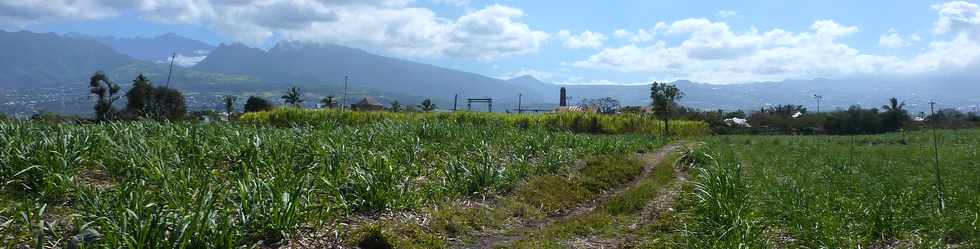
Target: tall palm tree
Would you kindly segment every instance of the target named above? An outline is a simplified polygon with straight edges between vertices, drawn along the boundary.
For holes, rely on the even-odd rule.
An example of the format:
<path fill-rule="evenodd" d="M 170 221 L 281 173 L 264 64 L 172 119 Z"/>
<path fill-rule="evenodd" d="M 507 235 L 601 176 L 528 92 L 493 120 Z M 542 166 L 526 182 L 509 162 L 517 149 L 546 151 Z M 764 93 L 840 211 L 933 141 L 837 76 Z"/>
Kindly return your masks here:
<path fill-rule="evenodd" d="M 907 112 L 904 108 L 906 104 L 904 101 L 899 102 L 898 98 L 893 97 L 889 99 L 889 105 L 883 105 L 882 108 L 883 109 L 887 112 Z"/>
<path fill-rule="evenodd" d="M 291 105 L 295 107 L 300 107 L 301 103 L 305 101 L 301 99 L 300 89 L 296 87 L 292 87 L 288 90 L 287 90 L 286 94 L 281 97 L 285 102 L 286 104 Z"/>
<path fill-rule="evenodd" d="M 909 121 L 911 118 L 907 110 L 904 109 L 905 105 L 906 105 L 904 101 L 900 102 L 897 98 L 893 97 L 889 99 L 889 105 L 883 105 L 882 109 L 886 111 L 882 114 L 883 128 L 887 131 L 897 131 L 901 129 L 905 123 Z"/>

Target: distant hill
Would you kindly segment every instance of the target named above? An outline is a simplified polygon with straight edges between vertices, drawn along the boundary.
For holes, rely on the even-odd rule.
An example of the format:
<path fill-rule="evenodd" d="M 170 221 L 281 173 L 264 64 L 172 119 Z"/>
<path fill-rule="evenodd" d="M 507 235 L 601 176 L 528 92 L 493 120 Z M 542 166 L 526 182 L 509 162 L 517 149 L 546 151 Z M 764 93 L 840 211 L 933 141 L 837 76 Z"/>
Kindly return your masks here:
<path fill-rule="evenodd" d="M 118 38 L 110 36 L 96 36 L 74 33 L 69 33 L 64 35 L 65 37 L 92 40 L 106 45 L 120 53 L 125 54 L 134 58 L 149 62 L 168 62 L 174 52 L 185 57 L 198 57 L 203 58 L 215 47 L 203 42 L 187 38 L 171 33 L 164 34 L 153 38 Z"/>
<path fill-rule="evenodd" d="M 0 31 L 0 54 L 4 55 L 0 63 L 0 85 L 16 87 L 21 86 L 34 86 L 58 84 L 75 81 L 82 81 L 96 71 L 113 69 L 124 65 L 136 62 L 137 60 L 125 55 L 118 53 L 107 46 L 90 40 L 63 37 L 52 33 L 12 32 Z"/>
<path fill-rule="evenodd" d="M 154 62 L 151 58 L 166 56 L 177 47 L 178 53 L 210 48 L 210 54 L 194 67 L 175 69 L 171 85 L 196 97 L 194 104 L 199 108 L 212 108 L 224 94 L 259 95 L 275 99 L 289 86 L 299 86 L 311 104 L 326 95 L 342 96 L 345 76 L 350 76 L 350 100 L 355 101 L 363 96 L 372 96 L 387 104 L 395 100 L 405 104 L 416 104 L 427 98 L 432 98 L 444 109 L 451 108 L 454 94 L 459 94 L 459 108 L 465 108 L 465 98 L 494 97 L 494 111 L 516 110 L 518 94 L 524 95 L 521 104 L 526 108 L 547 110 L 557 105 L 559 85 L 544 82 L 531 76 L 524 76 L 506 80 L 394 58 L 371 54 L 362 50 L 333 45 L 284 42 L 267 51 L 238 44 L 225 44 L 212 48 L 206 44 L 171 34 L 150 38 L 122 39 L 74 34 L 64 35 L 0 31 L 0 51 L 4 56 L 0 63 L 0 86 L 41 91 L 36 93 L 5 96 L 0 92 L 0 102 L 14 103 L 29 102 L 38 94 L 50 93 L 52 87 L 64 90 L 69 87 L 68 97 L 46 97 L 45 103 L 66 105 L 62 98 L 83 99 L 88 95 L 83 82 L 96 71 L 106 71 L 115 82 L 127 86 L 137 74 L 145 74 L 157 84 L 166 84 L 168 65 Z M 841 109 L 857 104 L 867 107 L 879 107 L 893 96 L 907 101 L 911 110 L 926 111 L 928 101 L 935 100 L 943 107 L 967 107 L 980 105 L 980 72 L 964 71 L 931 76 L 796 80 L 726 85 L 718 85 L 681 81 L 674 82 L 686 93 L 681 104 L 704 109 L 754 110 L 769 104 L 801 104 L 815 110 L 814 94 L 824 95 L 822 110 Z M 625 105 L 649 105 L 649 85 L 565 85 L 573 105 L 586 98 L 615 97 Z M 485 110 L 482 105 L 473 109 Z"/>
<path fill-rule="evenodd" d="M 722 85 L 698 83 L 683 80 L 674 82 L 685 94 L 680 102 L 685 105 L 703 109 L 756 110 L 767 105 L 790 104 L 802 104 L 813 110 L 817 109 L 814 95 L 823 95 L 821 109 L 824 111 L 838 109 L 845 109 L 852 105 L 860 105 L 866 107 L 879 107 L 885 104 L 890 97 L 895 97 L 908 102 L 909 109 L 916 111 L 926 111 L 928 101 L 936 100 L 944 107 L 966 108 L 980 104 L 980 86 L 969 82 L 977 82 L 980 78 L 966 74 L 952 74 L 941 76 L 835 79 L 789 80 L 777 82 L 768 82 Z M 564 86 L 572 98 L 571 103 L 576 105 L 584 98 L 612 97 L 617 98 L 625 105 L 649 105 L 649 85 L 559 85 L 542 82 L 536 89 L 542 93 L 557 94 L 559 88 Z M 554 97 L 552 103 L 557 103 L 558 98 Z"/>
<path fill-rule="evenodd" d="M 376 91 L 440 99 L 444 101 L 453 99 L 454 94 L 459 94 L 460 98 L 490 97 L 503 101 L 515 100 L 520 93 L 536 95 L 531 88 L 505 81 L 476 74 L 393 58 L 371 54 L 361 50 L 333 45 L 284 42 L 267 51 L 248 47 L 240 44 L 222 45 L 214 49 L 206 59 L 192 69 L 229 74 L 246 74 L 255 76 L 265 82 L 302 86 L 324 86 L 343 87 L 345 75 L 350 77 L 349 87 L 360 89 L 371 89 Z"/>

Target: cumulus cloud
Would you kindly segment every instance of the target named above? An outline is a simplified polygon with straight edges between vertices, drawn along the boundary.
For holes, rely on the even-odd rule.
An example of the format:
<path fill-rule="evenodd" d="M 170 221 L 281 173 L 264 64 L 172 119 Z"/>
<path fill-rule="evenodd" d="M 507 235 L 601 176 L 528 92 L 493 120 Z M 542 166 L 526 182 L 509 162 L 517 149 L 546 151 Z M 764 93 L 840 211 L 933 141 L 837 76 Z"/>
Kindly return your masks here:
<path fill-rule="evenodd" d="M 647 46 L 632 44 L 603 50 L 587 59 L 571 63 L 578 67 L 619 71 L 652 73 L 667 79 L 686 79 L 716 83 L 730 83 L 798 78 L 837 77 L 851 75 L 884 74 L 904 74 L 934 72 L 940 70 L 951 70 L 975 63 L 980 54 L 977 43 L 964 34 L 948 42 L 933 42 L 925 52 L 910 58 L 867 54 L 838 41 L 842 37 L 858 32 L 859 28 L 843 25 L 831 20 L 821 20 L 814 22 L 806 32 L 792 32 L 779 29 L 772 29 L 764 32 L 753 28 L 745 32 L 734 32 L 725 22 L 714 22 L 704 19 L 686 19 L 670 23 L 658 23 L 655 30 L 664 34 L 687 37 L 677 44 L 669 44 L 664 41 L 657 41 Z"/>
<path fill-rule="evenodd" d="M 513 55 L 535 52 L 549 37 L 547 33 L 534 30 L 519 20 L 524 14 L 520 9 L 499 5 L 493 5 L 467 13 L 455 20 L 439 17 L 431 9 L 414 6 L 412 0 L 0 0 L 0 26 L 20 26 L 59 20 L 87 20 L 115 17 L 126 11 L 132 11 L 149 20 L 166 23 L 202 25 L 249 44 L 259 44 L 274 38 L 315 42 L 330 42 L 373 46 L 408 55 L 443 56 L 490 60 Z M 442 3 L 467 4 L 466 0 L 434 0 Z"/>
<path fill-rule="evenodd" d="M 904 36 L 900 34 L 894 29 L 890 29 L 887 33 L 883 34 L 879 39 L 879 45 L 886 48 L 903 48 L 911 46 L 921 41 L 923 39 L 917 34 L 912 34 Z"/>
<path fill-rule="evenodd" d="M 631 42 L 636 43 L 650 42 L 655 40 L 656 31 L 644 29 L 639 29 L 635 31 L 631 31 L 623 29 L 619 29 L 612 34 L 617 38 L 621 39 L 625 39 Z"/>
<path fill-rule="evenodd" d="M 585 31 L 580 34 L 576 35 L 567 30 L 562 30 L 557 33 L 558 37 L 565 39 L 564 46 L 568 48 L 574 49 L 578 49 L 589 48 L 596 49 L 602 47 L 604 41 L 608 39 L 604 34 L 596 32 L 589 31 Z"/>
<path fill-rule="evenodd" d="M 934 32 L 938 34 L 943 34 L 964 31 L 970 32 L 974 37 L 980 30 L 980 6 L 973 3 L 962 1 L 954 1 L 941 4 L 934 5 L 931 7 L 939 13 L 939 18 L 935 23 Z"/>

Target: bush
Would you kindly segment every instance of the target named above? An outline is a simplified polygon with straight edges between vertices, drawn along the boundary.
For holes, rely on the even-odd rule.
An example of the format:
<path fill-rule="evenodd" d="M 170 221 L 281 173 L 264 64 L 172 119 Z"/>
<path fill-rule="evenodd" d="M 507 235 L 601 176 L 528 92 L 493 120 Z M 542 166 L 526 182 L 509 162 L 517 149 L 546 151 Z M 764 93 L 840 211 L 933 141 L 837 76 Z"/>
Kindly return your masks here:
<path fill-rule="evenodd" d="M 267 100 L 263 98 L 255 96 L 250 96 L 247 100 L 243 110 L 247 113 L 252 112 L 259 112 L 271 110 L 275 107 L 273 104 Z"/>

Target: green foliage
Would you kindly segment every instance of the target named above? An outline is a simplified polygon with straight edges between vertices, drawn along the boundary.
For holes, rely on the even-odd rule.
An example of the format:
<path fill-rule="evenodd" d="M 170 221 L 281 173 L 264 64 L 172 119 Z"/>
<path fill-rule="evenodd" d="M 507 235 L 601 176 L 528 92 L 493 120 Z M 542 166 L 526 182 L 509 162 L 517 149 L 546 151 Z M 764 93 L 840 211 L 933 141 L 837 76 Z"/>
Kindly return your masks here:
<path fill-rule="evenodd" d="M 901 248 L 919 248 L 976 247 L 980 241 L 980 231 L 974 222 L 980 209 L 980 190 L 977 146 L 980 142 L 980 130 L 941 132 L 941 167 L 944 174 L 946 209 L 942 210 L 938 200 L 933 164 L 932 136 L 927 132 L 848 137 L 748 136 L 709 138 L 708 150 L 713 157 L 693 156 L 689 162 L 696 162 L 695 191 L 689 197 L 691 207 L 685 210 L 688 247 L 732 248 L 740 245 L 744 247 L 809 248 L 869 248 L 896 245 Z"/>
<path fill-rule="evenodd" d="M 103 71 L 99 71 L 90 77 L 89 85 L 91 93 L 97 96 L 97 101 L 94 108 L 95 110 L 97 121 L 109 121 L 115 118 L 115 114 L 116 110 L 113 107 L 113 103 L 121 97 L 118 94 L 121 88 L 119 85 L 112 83 L 107 75 Z"/>
<path fill-rule="evenodd" d="M 337 107 L 338 106 L 338 102 L 336 100 L 335 96 L 331 95 L 324 97 L 320 102 L 322 108 L 332 109 Z"/>
<path fill-rule="evenodd" d="M 287 92 L 280 98 L 284 100 L 285 104 L 294 107 L 301 107 L 301 105 L 304 101 L 301 96 L 300 89 L 296 87 L 292 87 L 287 90 Z"/>
<path fill-rule="evenodd" d="M 633 134 L 658 135 L 663 133 L 664 124 L 650 116 L 634 114 L 606 115 L 584 113 L 538 114 L 508 114 L 464 112 L 440 113 L 344 112 L 329 110 L 302 110 L 285 108 L 269 112 L 249 113 L 242 117 L 242 121 L 249 123 L 274 125 L 286 127 L 296 125 L 308 125 L 332 127 L 350 125 L 359 125 L 383 122 L 391 120 L 417 122 L 446 121 L 457 124 L 510 126 L 528 129 L 544 129 L 556 131 L 568 131 L 578 133 L 611 134 Z M 706 123 L 695 121 L 674 121 L 674 135 L 685 137 L 707 136 L 710 132 Z"/>
<path fill-rule="evenodd" d="M 662 83 L 654 82 L 651 86 L 651 93 L 650 97 L 652 101 L 653 108 L 658 115 L 664 120 L 664 135 L 667 136 L 671 135 L 669 124 L 672 111 L 676 105 L 676 100 L 681 99 L 684 95 L 682 91 L 673 84 Z"/>
<path fill-rule="evenodd" d="M 186 114 L 186 104 L 183 95 L 175 89 L 159 86 L 154 88 L 149 79 L 141 74 L 133 81 L 133 87 L 126 93 L 127 101 L 126 111 L 135 117 L 158 119 L 159 120 L 178 120 L 183 118 Z"/>
<path fill-rule="evenodd" d="M 433 103 L 431 99 L 425 99 L 419 106 L 420 109 L 424 112 L 429 112 L 433 111 L 438 108 L 436 104 Z"/>
<path fill-rule="evenodd" d="M 225 112 L 229 117 L 230 118 L 235 112 L 235 103 L 238 99 L 238 96 L 228 95 L 223 97 Z"/>
<path fill-rule="evenodd" d="M 263 98 L 255 96 L 250 96 L 247 100 L 244 109 L 244 113 L 259 112 L 271 110 L 275 107 L 273 104 L 267 100 Z"/>
<path fill-rule="evenodd" d="M 478 124 L 460 123 L 449 119 L 409 120 L 374 122 L 340 127 L 312 126 L 284 128 L 223 123 L 208 124 L 139 122 L 74 125 L 0 121 L 0 196 L 15 203 L 0 202 L 0 224 L 9 222 L 9 227 L 26 228 L 42 219 L 49 223 L 64 217 L 73 217 L 66 230 L 46 230 L 44 237 L 53 240 L 74 235 L 73 231 L 91 228 L 103 235 L 92 247 L 99 248 L 235 248 L 252 245 L 259 240 L 273 243 L 294 235 L 298 228 L 355 212 L 414 209 L 446 199 L 470 197 L 507 190 L 531 176 L 554 174 L 572 165 L 578 160 L 595 155 L 624 153 L 649 149 L 659 141 L 643 136 L 595 136 L 517 128 L 495 123 Z M 71 202 L 60 215 L 38 216 L 28 221 L 13 219 L 7 207 L 59 206 Z M 420 247 L 436 245 L 443 240 L 419 232 Z M 11 232 L 18 238 L 32 232 L 16 230 Z M 8 230 L 0 228 L 0 238 L 6 238 Z"/>

